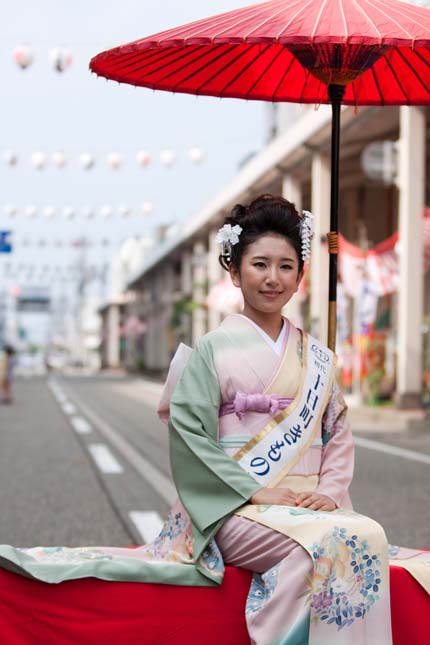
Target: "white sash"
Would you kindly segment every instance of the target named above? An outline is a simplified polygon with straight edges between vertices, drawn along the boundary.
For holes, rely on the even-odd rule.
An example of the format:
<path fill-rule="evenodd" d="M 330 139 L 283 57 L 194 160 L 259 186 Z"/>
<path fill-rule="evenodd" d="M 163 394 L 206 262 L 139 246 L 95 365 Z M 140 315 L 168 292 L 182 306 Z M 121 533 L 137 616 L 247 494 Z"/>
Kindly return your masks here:
<path fill-rule="evenodd" d="M 310 446 L 329 397 L 332 382 L 334 377 L 335 354 L 311 336 L 304 334 L 303 342 L 304 378 L 301 389 L 291 406 L 277 415 L 264 431 L 249 441 L 234 457 L 245 471 L 263 486 L 274 486 L 300 458 Z"/>

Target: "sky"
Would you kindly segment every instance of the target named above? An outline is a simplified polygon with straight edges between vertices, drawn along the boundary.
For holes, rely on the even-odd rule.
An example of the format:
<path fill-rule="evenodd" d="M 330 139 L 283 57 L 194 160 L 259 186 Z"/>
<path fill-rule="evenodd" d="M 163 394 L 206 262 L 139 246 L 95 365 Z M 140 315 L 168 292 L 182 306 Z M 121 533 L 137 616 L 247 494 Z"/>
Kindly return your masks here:
<path fill-rule="evenodd" d="M 241 161 L 249 154 L 259 149 L 265 140 L 267 111 L 262 103 L 164 93 L 108 82 L 89 73 L 89 59 L 100 51 L 175 26 L 249 4 L 248 0 L 162 1 L 141 0 L 85 1 L 24 0 L 19 3 L 5 3 L 2 13 L 0 71 L 2 79 L 0 157 L 0 230 L 13 230 L 14 252 L 10 255 L 0 254 L 0 290 L 12 284 L 47 283 L 50 273 L 58 273 L 80 260 L 82 252 L 67 245 L 59 249 L 53 245 L 58 241 L 69 242 L 83 236 L 94 244 L 87 252 L 89 263 L 105 263 L 118 248 L 120 241 L 131 235 L 147 235 L 159 224 L 182 220 L 198 210 L 234 176 Z M 98 211 L 106 204 L 115 208 L 124 203 L 134 210 L 125 220 L 115 213 L 107 222 L 99 214 L 87 221 L 79 211 L 88 204 Z M 59 149 L 64 152 L 68 164 L 62 169 L 56 168 L 50 159 L 45 170 L 36 170 L 28 159 L 36 149 L 50 155 Z M 57 46 L 67 47 L 73 55 L 72 66 L 62 73 L 55 72 L 49 61 L 49 51 Z M 12 60 L 12 49 L 22 43 L 29 43 L 34 55 L 34 64 L 22 71 Z M 206 156 L 204 163 L 194 166 L 186 156 L 189 146 L 201 146 Z M 179 158 L 171 169 L 160 164 L 159 155 L 164 148 L 172 148 Z M 83 152 L 89 152 L 97 158 L 96 166 L 87 172 L 81 169 L 76 158 Z M 118 152 L 125 162 L 121 170 L 113 171 L 106 166 L 105 159 L 110 152 Z M 140 168 L 135 161 L 135 153 L 143 148 L 154 159 L 148 168 Z M 4 151 L 9 149 L 18 154 L 18 163 L 10 168 L 3 160 Z M 153 213 L 145 217 L 137 210 L 144 200 L 153 202 Z M 49 220 L 40 212 L 48 204 L 58 209 L 56 216 Z M 38 215 L 30 220 L 24 213 L 30 203 L 39 209 Z M 67 220 L 61 211 L 68 205 L 78 212 L 73 219 Z M 19 213 L 11 218 L 3 209 L 9 203 L 17 207 Z M 30 264 L 35 268 L 31 280 L 23 267 Z M 101 239 L 109 239 L 109 246 L 101 247 Z M 43 271 L 43 279 L 34 278 Z"/>

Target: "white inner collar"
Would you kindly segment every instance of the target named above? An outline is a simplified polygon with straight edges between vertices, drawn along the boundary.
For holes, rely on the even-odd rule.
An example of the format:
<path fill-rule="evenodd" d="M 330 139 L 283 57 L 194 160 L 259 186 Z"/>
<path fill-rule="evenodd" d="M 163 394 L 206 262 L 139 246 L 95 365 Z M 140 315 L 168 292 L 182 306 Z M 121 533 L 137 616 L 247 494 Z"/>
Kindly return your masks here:
<path fill-rule="evenodd" d="M 280 356 L 282 352 L 283 347 L 285 338 L 288 328 L 287 324 L 287 320 L 283 317 L 283 324 L 277 340 L 275 341 L 257 324 L 252 320 L 246 316 L 242 314 L 237 314 L 244 318 L 259 332 L 262 337 L 277 355 Z"/>

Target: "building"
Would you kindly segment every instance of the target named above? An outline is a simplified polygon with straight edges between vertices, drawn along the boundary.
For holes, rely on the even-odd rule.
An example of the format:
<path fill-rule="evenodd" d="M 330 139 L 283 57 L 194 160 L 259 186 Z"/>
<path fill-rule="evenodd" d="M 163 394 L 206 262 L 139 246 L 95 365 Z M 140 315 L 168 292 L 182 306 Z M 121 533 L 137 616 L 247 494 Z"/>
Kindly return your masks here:
<path fill-rule="evenodd" d="M 225 275 L 218 262 L 218 246 L 214 237 L 224 217 L 236 202 L 247 202 L 262 192 L 282 194 L 301 208 L 310 210 L 317 215 L 307 293 L 301 302 L 297 299 L 287 306 L 287 314 L 325 342 L 327 337 L 328 263 L 325 236 L 329 229 L 331 108 L 325 105 L 317 109 L 283 105 L 271 127 L 272 138 L 265 147 L 242 167 L 235 178 L 201 210 L 185 221 L 180 231 L 155 246 L 143 260 L 127 284 L 127 291 L 133 293 L 125 307 L 127 315 L 135 316 L 145 327 L 139 346 L 143 367 L 153 372 L 165 372 L 177 344 L 182 341 L 192 345 L 205 332 L 218 326 L 224 312 L 207 306 L 207 297 Z M 364 250 L 383 242 L 399 230 L 400 242 L 397 246 L 396 288 L 376 301 L 375 316 L 381 317 L 384 306 L 388 312 L 385 333 L 378 340 L 381 348 L 357 353 L 351 385 L 358 387 L 361 394 L 367 381 L 361 377 L 363 358 L 379 357 L 377 367 L 385 375 L 387 396 L 394 396 L 399 407 L 414 407 L 421 404 L 423 371 L 428 370 L 429 322 L 429 275 L 424 273 L 423 238 L 423 214 L 425 205 L 430 203 L 428 183 L 430 149 L 428 144 L 430 129 L 430 109 L 417 107 L 363 107 L 356 112 L 353 107 L 344 107 L 342 111 L 340 199 L 340 231 L 346 240 Z M 382 159 L 380 177 L 369 178 L 362 166 L 363 153 L 373 142 L 386 142 L 381 149 L 392 151 L 389 161 Z M 347 319 L 352 337 L 357 313 L 349 301 Z M 348 373 L 348 351 L 338 344 L 338 349 L 344 359 L 343 368 Z M 354 334 L 352 345 L 362 342 L 362 332 Z"/>

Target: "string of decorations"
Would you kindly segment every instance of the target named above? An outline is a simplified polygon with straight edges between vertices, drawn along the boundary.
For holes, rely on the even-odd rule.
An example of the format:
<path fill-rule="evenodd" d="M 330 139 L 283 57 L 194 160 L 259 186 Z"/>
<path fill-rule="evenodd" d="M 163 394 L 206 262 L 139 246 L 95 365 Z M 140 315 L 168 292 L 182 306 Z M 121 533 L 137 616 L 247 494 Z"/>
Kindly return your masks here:
<path fill-rule="evenodd" d="M 50 49 L 48 57 L 49 62 L 54 70 L 59 73 L 63 73 L 65 71 L 72 65 L 73 59 L 71 52 L 66 47 L 55 47 Z M 12 52 L 12 59 L 20 69 L 25 70 L 33 64 L 34 60 L 34 54 L 31 46 L 27 43 L 21 43 L 14 48 Z"/>
<path fill-rule="evenodd" d="M 97 208 L 88 205 L 78 208 L 68 205 L 60 207 L 56 207 L 52 205 L 46 205 L 41 207 L 31 204 L 21 208 L 12 203 L 6 203 L 0 209 L 5 215 L 12 219 L 23 214 L 26 218 L 34 219 L 40 216 L 48 220 L 60 217 L 66 220 L 72 220 L 79 215 L 85 219 L 90 220 L 97 216 L 101 216 L 105 220 L 109 220 L 116 214 L 124 219 L 130 217 L 134 214 L 139 214 L 143 216 L 149 216 L 153 211 L 154 206 L 152 201 L 147 200 L 137 207 L 132 207 L 124 203 L 120 204 L 116 207 L 108 204 L 103 205 Z"/>
<path fill-rule="evenodd" d="M 58 149 L 51 154 L 38 150 L 31 152 L 28 160 L 31 166 L 37 170 L 42 171 L 51 164 L 58 169 L 63 169 L 72 163 L 72 159 L 82 169 L 88 171 L 95 167 L 101 160 L 93 153 L 86 151 L 82 152 L 76 158 L 72 154 L 68 155 L 61 149 Z M 105 156 L 102 161 L 110 170 L 119 170 L 125 165 L 124 155 L 118 152 L 112 151 Z M 178 159 L 178 152 L 171 148 L 166 148 L 161 151 L 158 156 L 160 162 L 166 168 L 170 168 L 175 164 Z M 190 162 L 195 165 L 201 164 L 205 159 L 205 155 L 202 149 L 197 146 L 191 146 L 185 151 Z M 140 149 L 135 154 L 135 161 L 138 166 L 142 168 L 147 168 L 154 162 L 154 156 L 149 154 L 146 150 Z M 11 168 L 15 168 L 19 165 L 21 156 L 13 149 L 7 149 L 3 151 L 3 158 L 6 165 Z"/>

